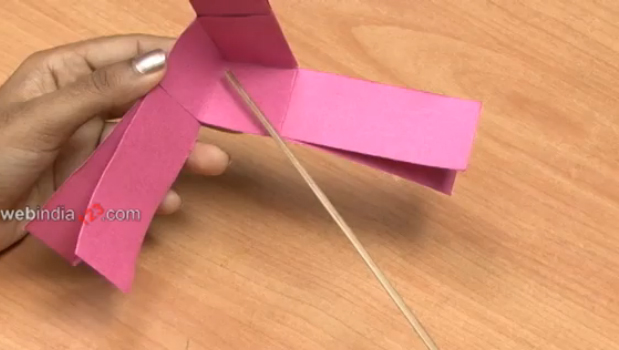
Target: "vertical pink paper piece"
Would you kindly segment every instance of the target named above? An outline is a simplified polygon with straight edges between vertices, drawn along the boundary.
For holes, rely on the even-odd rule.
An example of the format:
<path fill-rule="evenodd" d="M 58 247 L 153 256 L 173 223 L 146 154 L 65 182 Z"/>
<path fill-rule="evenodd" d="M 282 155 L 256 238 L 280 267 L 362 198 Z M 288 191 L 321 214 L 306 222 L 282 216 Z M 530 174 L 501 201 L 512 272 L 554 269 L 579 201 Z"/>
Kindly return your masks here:
<path fill-rule="evenodd" d="M 156 88 L 144 98 L 142 105 L 118 146 L 118 149 L 105 169 L 89 203 L 89 208 L 98 205 L 107 210 L 120 211 L 124 215 L 133 210 L 139 210 L 139 220 L 112 220 L 104 214 L 82 227 L 77 244 L 77 256 L 104 276 L 124 292 L 129 290 L 134 277 L 136 261 L 145 235 L 158 206 L 173 183 L 194 146 L 199 130 L 199 122 L 161 88 Z"/>
<path fill-rule="evenodd" d="M 190 2 L 195 11 L 198 16 L 214 16 L 247 15 L 266 14 L 270 12 L 271 8 L 268 0 L 190 0 Z"/>
<path fill-rule="evenodd" d="M 270 14 L 241 17 L 201 17 L 197 19 L 215 44 L 224 59 L 231 62 L 246 63 L 276 68 L 297 68 L 297 63 L 274 14 Z"/>
<path fill-rule="evenodd" d="M 41 209 L 41 217 L 32 221 L 26 226 L 26 230 L 57 252 L 61 256 L 75 265 L 81 261 L 75 253 L 79 233 L 82 226 L 81 216 L 86 212 L 87 206 L 106 166 L 116 151 L 120 141 L 141 105 L 140 101 L 129 110 L 123 119 L 84 164 L 73 173 L 52 196 Z M 55 211 L 67 217 L 59 219 L 50 216 Z"/>

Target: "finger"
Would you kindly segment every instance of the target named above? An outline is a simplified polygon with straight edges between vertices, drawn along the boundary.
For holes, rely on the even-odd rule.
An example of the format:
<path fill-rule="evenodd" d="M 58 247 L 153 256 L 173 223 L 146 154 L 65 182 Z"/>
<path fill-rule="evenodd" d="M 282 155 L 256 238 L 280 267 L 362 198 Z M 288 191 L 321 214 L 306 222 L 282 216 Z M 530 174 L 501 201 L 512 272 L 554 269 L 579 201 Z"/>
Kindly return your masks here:
<path fill-rule="evenodd" d="M 56 53 L 50 56 L 49 63 L 50 72 L 53 76 L 56 86 L 60 88 L 72 83 L 81 76 L 92 73 L 95 69 L 140 55 L 151 50 L 160 49 L 170 51 L 174 42 L 173 38 L 160 37 L 144 35 L 125 35 L 121 36 L 105 37 L 67 45 L 56 50 Z M 68 141 L 63 150 L 66 155 L 61 154 L 56 162 L 57 173 L 55 177 L 58 185 L 62 183 L 76 166 L 85 160 L 95 147 L 98 140 L 80 136 L 80 134 L 89 136 L 92 129 L 101 128 L 102 120 L 96 118 L 82 125 Z M 122 117 L 136 102 L 130 101 L 124 105 L 116 107 L 107 113 L 111 117 Z"/>
<path fill-rule="evenodd" d="M 13 246 L 22 239 L 26 236 L 27 232 L 23 228 L 23 223 L 18 221 L 0 221 L 0 232 L 4 233 L 0 235 L 0 253 L 4 252 L 4 251 Z"/>
<path fill-rule="evenodd" d="M 186 169 L 194 173 L 207 176 L 214 176 L 222 174 L 227 168 L 231 162 L 231 157 L 225 152 L 218 147 L 213 145 L 197 142 L 186 162 Z"/>
<path fill-rule="evenodd" d="M 117 124 L 116 122 L 108 122 L 106 121 L 102 131 L 99 139 L 98 144 L 102 143 L 113 131 Z"/>
<path fill-rule="evenodd" d="M 235 130 L 227 129 L 219 127 L 213 126 L 208 126 L 208 128 L 213 130 L 226 133 L 237 134 L 241 134 L 243 133 Z"/>
<path fill-rule="evenodd" d="M 166 56 L 164 51 L 157 50 L 141 56 L 134 60 L 126 60 L 97 70 L 60 90 L 44 95 L 20 105 L 18 110 L 14 111 L 7 127 L 3 129 L 13 144 L 31 151 L 55 151 L 84 123 L 96 116 L 140 98 L 157 85 L 164 75 Z"/>
<path fill-rule="evenodd" d="M 162 50 L 169 54 L 175 42 L 175 38 L 149 35 L 143 34 L 129 34 L 125 35 L 106 36 L 72 43 L 37 52 L 33 54 L 24 62 L 24 66 L 31 69 L 36 68 L 44 69 L 55 65 L 68 58 L 72 60 L 76 56 L 86 61 L 92 70 L 100 69 L 109 65 L 128 60 L 136 56 L 140 55 L 156 50 Z"/>
<path fill-rule="evenodd" d="M 37 52 L 26 58 L 4 84 L 0 92 L 0 100 L 4 103 L 10 103 L 27 100 L 40 95 L 45 92 L 50 92 L 63 86 L 67 83 L 64 72 L 73 72 L 78 71 L 88 73 L 109 65 L 130 59 L 135 56 L 159 49 L 169 53 L 175 42 L 174 38 L 140 34 L 133 34 L 102 37 L 73 43 Z M 32 82 L 36 82 L 36 89 L 32 89 Z M 70 74 L 71 80 L 78 75 Z"/>
<path fill-rule="evenodd" d="M 136 34 L 134 35 L 123 35 L 103 37 L 67 45 L 64 49 L 70 52 L 74 52 L 81 56 L 91 67 L 94 70 L 122 61 L 128 60 L 134 57 L 156 50 L 162 50 L 169 54 L 175 42 L 175 38 Z"/>
<path fill-rule="evenodd" d="M 180 197 L 174 190 L 170 190 L 166 195 L 163 200 L 160 204 L 157 209 L 156 214 L 161 215 L 168 215 L 176 212 L 181 208 L 182 201 Z"/>

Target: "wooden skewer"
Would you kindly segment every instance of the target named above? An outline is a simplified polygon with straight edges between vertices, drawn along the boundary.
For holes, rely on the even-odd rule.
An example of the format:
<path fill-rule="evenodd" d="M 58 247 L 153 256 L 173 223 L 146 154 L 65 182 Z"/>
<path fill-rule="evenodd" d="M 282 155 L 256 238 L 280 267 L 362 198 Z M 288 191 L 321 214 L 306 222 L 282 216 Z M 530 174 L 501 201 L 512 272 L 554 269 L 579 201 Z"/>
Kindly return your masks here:
<path fill-rule="evenodd" d="M 266 129 L 270 135 L 276 142 L 294 166 L 347 237 L 386 291 L 429 350 L 438 350 L 438 348 L 432 339 L 412 312 L 405 303 L 402 298 L 370 256 L 351 229 L 337 211 L 323 192 L 287 146 L 279 134 L 272 125 L 261 110 L 255 103 L 242 86 L 234 74 L 230 71 L 226 71 L 225 75 L 227 79 L 237 92 L 247 106 Z"/>

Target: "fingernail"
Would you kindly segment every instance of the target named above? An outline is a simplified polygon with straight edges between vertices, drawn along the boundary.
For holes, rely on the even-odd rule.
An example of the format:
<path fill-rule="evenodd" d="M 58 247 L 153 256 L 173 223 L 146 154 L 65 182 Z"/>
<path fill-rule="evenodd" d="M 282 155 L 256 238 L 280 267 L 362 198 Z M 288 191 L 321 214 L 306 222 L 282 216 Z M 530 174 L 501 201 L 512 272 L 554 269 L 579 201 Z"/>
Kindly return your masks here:
<path fill-rule="evenodd" d="M 166 51 L 159 49 L 152 51 L 135 58 L 133 61 L 133 65 L 136 70 L 137 71 L 142 74 L 147 74 L 155 72 L 160 70 L 165 67 L 166 61 Z"/>

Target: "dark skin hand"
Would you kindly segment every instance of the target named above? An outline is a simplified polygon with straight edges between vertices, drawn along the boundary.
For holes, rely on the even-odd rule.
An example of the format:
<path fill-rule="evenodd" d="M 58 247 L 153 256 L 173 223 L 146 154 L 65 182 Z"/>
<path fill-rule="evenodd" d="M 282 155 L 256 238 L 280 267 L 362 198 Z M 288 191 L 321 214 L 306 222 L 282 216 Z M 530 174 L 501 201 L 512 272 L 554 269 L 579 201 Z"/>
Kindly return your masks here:
<path fill-rule="evenodd" d="M 165 64 L 154 71 L 143 73 L 136 69 L 135 61 L 147 53 L 159 49 L 168 53 L 174 43 L 174 39 L 144 35 L 128 35 L 100 38 L 71 44 L 36 53 L 27 58 L 0 88 L 0 209 L 6 210 L 42 206 L 59 186 L 79 167 L 116 125 L 109 120 L 121 117 L 135 102 L 158 84 L 165 74 Z M 208 176 L 218 175 L 224 172 L 230 161 L 229 156 L 216 146 L 197 142 L 185 165 L 192 172 Z M 0 221 L 0 252 L 21 239 L 26 233 L 24 229 L 26 222 L 12 221 Z M 172 189 L 159 206 L 157 214 L 170 214 L 180 209 L 181 199 Z"/>

